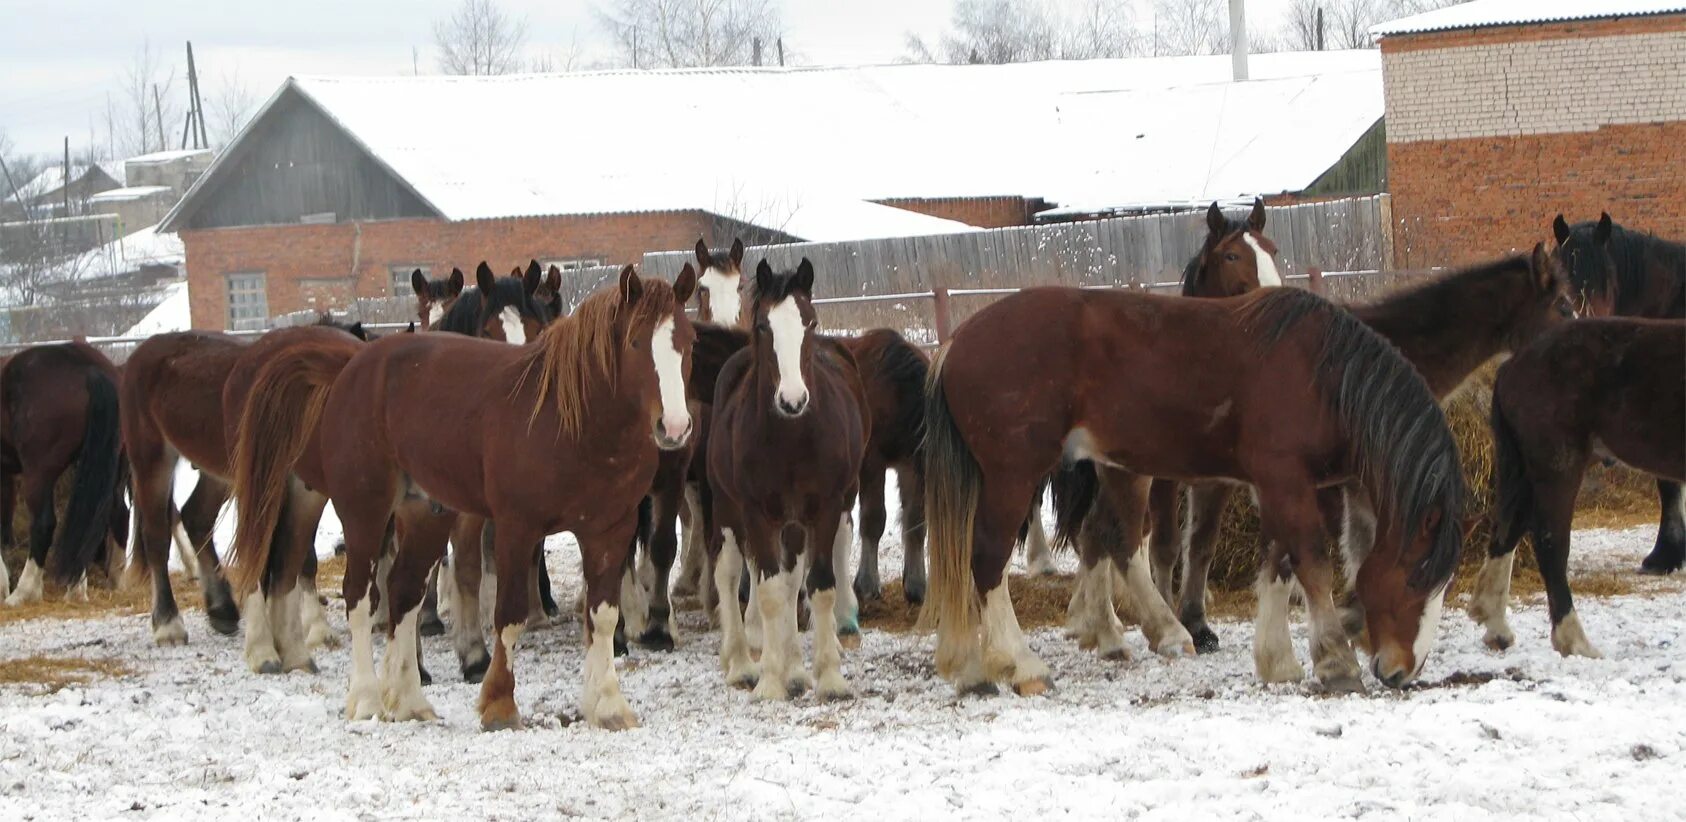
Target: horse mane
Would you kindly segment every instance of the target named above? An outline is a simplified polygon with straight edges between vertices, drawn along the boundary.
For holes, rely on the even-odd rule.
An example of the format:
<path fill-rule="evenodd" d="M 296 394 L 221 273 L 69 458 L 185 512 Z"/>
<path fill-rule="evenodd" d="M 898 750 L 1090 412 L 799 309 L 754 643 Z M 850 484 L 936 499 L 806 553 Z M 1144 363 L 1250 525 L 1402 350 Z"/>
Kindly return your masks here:
<path fill-rule="evenodd" d="M 500 311 L 506 307 L 516 307 L 524 317 L 537 317 L 541 323 L 549 321 L 548 308 L 535 301 L 526 292 L 522 280 L 512 277 L 499 277 L 494 280 L 493 292 L 489 297 L 476 286 L 465 288 L 434 329 L 479 338 L 486 313 Z"/>
<path fill-rule="evenodd" d="M 1429 552 L 1412 574 L 1409 582 L 1420 590 L 1432 589 L 1449 579 L 1457 564 L 1461 543 L 1463 489 L 1461 461 L 1441 408 L 1419 374 L 1390 343 L 1350 313 L 1309 292 L 1297 289 L 1267 289 L 1241 307 L 1244 325 L 1272 347 L 1303 322 L 1322 321 L 1322 339 L 1313 344 L 1322 353 L 1315 367 L 1315 388 L 1330 406 L 1347 437 L 1357 471 L 1379 500 L 1385 500 L 1392 526 L 1407 546 L 1414 538 L 1422 520 L 1438 506 L 1441 521 Z"/>
<path fill-rule="evenodd" d="M 1445 328 L 1454 318 L 1466 316 L 1467 312 L 1491 312 L 1500 307 L 1482 298 L 1496 297 L 1500 286 L 1517 279 L 1519 274 L 1526 278 L 1531 272 L 1530 258 L 1524 255 L 1513 256 L 1474 265 L 1430 277 L 1351 309 L 1369 325 L 1381 325 L 1391 329 Z M 1472 295 L 1478 288 L 1482 293 Z"/>
<path fill-rule="evenodd" d="M 480 336 L 481 327 L 482 307 L 485 300 L 479 288 L 471 286 L 463 290 L 457 299 L 441 318 L 433 330 L 460 334 L 473 337 Z"/>
<path fill-rule="evenodd" d="M 624 318 L 625 333 L 654 324 L 677 309 L 675 294 L 670 283 L 654 278 L 641 279 L 642 293 L 632 305 L 630 316 L 622 317 L 619 287 L 612 286 L 598 290 L 580 303 L 572 314 L 549 325 L 534 344 L 526 347 L 520 361 L 520 375 L 511 394 L 521 391 L 530 377 L 537 380 L 534 405 L 529 424 L 535 423 L 547 400 L 555 403 L 562 433 L 573 439 L 580 433 L 594 378 L 603 380 L 612 392 L 617 377 L 614 366 L 620 349 L 628 341 L 615 335 L 616 322 Z"/>
<path fill-rule="evenodd" d="M 1646 260 L 1648 256 L 1655 255 L 1675 264 L 1670 267 L 1686 280 L 1686 244 L 1668 240 L 1647 232 L 1625 228 L 1613 223 L 1607 248 L 1615 267 L 1620 293 L 1639 294 L 1644 292 L 1647 272 Z M 1585 222 L 1571 227 L 1571 234 L 1591 234 L 1597 226 L 1596 222 Z"/>
<path fill-rule="evenodd" d="M 1201 260 L 1214 243 L 1214 238 L 1221 239 L 1246 228 L 1246 220 L 1225 215 L 1225 228 L 1222 234 L 1216 235 L 1209 232 L 1201 247 L 1189 260 L 1185 266 L 1182 277 L 1182 296 L 1194 296 L 1200 281 Z"/>

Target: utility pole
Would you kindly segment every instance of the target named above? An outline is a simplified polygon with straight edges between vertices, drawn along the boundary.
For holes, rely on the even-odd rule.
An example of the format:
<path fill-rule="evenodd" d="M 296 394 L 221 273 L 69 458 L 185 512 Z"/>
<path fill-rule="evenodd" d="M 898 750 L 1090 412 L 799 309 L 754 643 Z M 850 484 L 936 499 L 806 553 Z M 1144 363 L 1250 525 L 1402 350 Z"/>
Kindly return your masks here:
<path fill-rule="evenodd" d="M 193 135 L 195 148 L 209 148 L 209 143 L 195 61 L 191 41 L 186 44 L 187 54 L 189 90 L 190 96 L 190 123 L 196 126 Z"/>
<path fill-rule="evenodd" d="M 159 86 L 155 83 L 153 87 L 155 106 L 155 120 L 157 131 L 159 151 L 167 149 L 167 145 L 165 141 L 162 118 L 161 97 Z"/>
<path fill-rule="evenodd" d="M 762 40 L 758 37 L 752 39 L 752 65 L 758 67 L 762 66 L 762 49 L 763 51 Z"/>
<path fill-rule="evenodd" d="M 64 217 L 71 217 L 70 206 L 70 188 L 72 180 L 72 172 L 70 163 L 69 139 L 67 135 L 64 139 L 64 165 L 62 195 L 63 193 Z"/>
<path fill-rule="evenodd" d="M 785 53 L 782 41 L 782 36 L 776 40 L 778 63 L 780 67 L 785 67 Z"/>
<path fill-rule="evenodd" d="M 1320 51 L 1325 50 L 1325 40 L 1324 11 L 1322 6 L 1317 6 L 1315 16 L 1315 50 Z"/>
<path fill-rule="evenodd" d="M 1248 42 L 1245 18 L 1245 0 L 1229 0 L 1229 8 L 1232 60 L 1232 72 L 1234 81 L 1243 81 L 1249 79 L 1248 62 Z"/>

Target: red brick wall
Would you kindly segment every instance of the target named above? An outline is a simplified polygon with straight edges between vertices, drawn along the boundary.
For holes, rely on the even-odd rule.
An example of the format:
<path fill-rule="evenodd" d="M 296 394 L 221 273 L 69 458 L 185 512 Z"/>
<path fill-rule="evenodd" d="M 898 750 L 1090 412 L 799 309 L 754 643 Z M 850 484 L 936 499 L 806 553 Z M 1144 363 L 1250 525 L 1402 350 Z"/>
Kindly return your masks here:
<path fill-rule="evenodd" d="M 990 197 L 934 198 L 896 198 L 876 201 L 882 204 L 936 217 L 953 220 L 981 228 L 995 228 L 1030 225 L 1037 201 L 1019 196 L 996 196 Z"/>
<path fill-rule="evenodd" d="M 329 225 L 298 225 L 183 231 L 193 327 L 222 330 L 227 324 L 226 274 L 248 271 L 265 272 L 269 315 L 325 306 L 308 304 L 306 295 L 390 297 L 389 265 L 430 265 L 436 276 L 458 266 L 471 276 L 477 263 L 485 259 L 500 276 L 532 259 L 601 259 L 610 264 L 637 263 L 645 252 L 690 248 L 701 235 L 718 244 L 722 239 L 711 235 L 714 222 L 707 214 L 692 211 L 613 215 L 544 217 L 457 222 L 417 219 Z"/>
<path fill-rule="evenodd" d="M 1676 239 L 1686 237 L 1686 121 L 1660 124 L 1609 126 L 1594 132 L 1391 144 L 1389 148 L 1396 265 L 1405 268 L 1463 264 L 1550 240 L 1550 220 L 1561 211 L 1571 223 L 1595 218 L 1607 210 L 1619 224 Z"/>

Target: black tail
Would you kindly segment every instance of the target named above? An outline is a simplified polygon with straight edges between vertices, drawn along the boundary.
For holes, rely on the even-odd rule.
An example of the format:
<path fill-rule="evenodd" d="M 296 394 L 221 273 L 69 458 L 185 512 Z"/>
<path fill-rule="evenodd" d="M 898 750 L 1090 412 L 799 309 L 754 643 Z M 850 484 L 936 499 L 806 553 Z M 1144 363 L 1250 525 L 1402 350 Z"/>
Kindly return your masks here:
<path fill-rule="evenodd" d="M 73 487 L 67 508 L 65 524 L 52 558 L 53 576 L 59 583 L 69 586 L 79 581 L 87 568 L 94 561 L 110 530 L 110 513 L 114 495 L 118 489 L 121 438 L 119 424 L 117 387 L 106 374 L 97 370 L 89 370 L 86 381 L 88 397 L 84 434 Z"/>
<path fill-rule="evenodd" d="M 1093 506 L 1099 490 L 1098 474 L 1093 462 L 1086 460 L 1062 462 L 1051 477 L 1050 486 L 1056 517 L 1055 532 L 1053 536 L 1054 547 L 1062 549 L 1075 547 L 1080 528 Z"/>
<path fill-rule="evenodd" d="M 1499 391 L 1496 390 L 1491 404 L 1490 419 L 1495 449 L 1494 462 L 1493 490 L 1495 495 L 1493 536 L 1489 549 L 1489 556 L 1501 556 L 1513 550 L 1528 526 L 1534 512 L 1534 502 L 1532 488 L 1526 474 L 1525 462 L 1517 435 L 1504 413 Z"/>

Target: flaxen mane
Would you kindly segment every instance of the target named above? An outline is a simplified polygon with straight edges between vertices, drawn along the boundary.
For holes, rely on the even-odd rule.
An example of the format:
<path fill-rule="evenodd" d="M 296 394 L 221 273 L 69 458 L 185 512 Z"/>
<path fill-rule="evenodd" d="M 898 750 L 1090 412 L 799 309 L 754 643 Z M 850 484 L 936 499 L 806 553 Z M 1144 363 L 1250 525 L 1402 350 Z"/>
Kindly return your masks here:
<path fill-rule="evenodd" d="M 604 381 L 613 392 L 616 374 L 615 363 L 619 352 L 630 340 L 616 337 L 615 331 L 622 304 L 617 287 L 602 288 L 579 304 L 573 314 L 552 323 L 522 355 L 520 374 L 512 393 L 522 391 L 529 378 L 537 378 L 537 389 L 530 424 L 536 421 L 547 401 L 554 401 L 563 434 L 574 439 L 580 431 L 594 378 Z M 677 306 L 671 284 L 654 278 L 640 280 L 642 291 L 621 328 L 626 336 L 653 328 L 663 316 L 670 316 Z"/>

